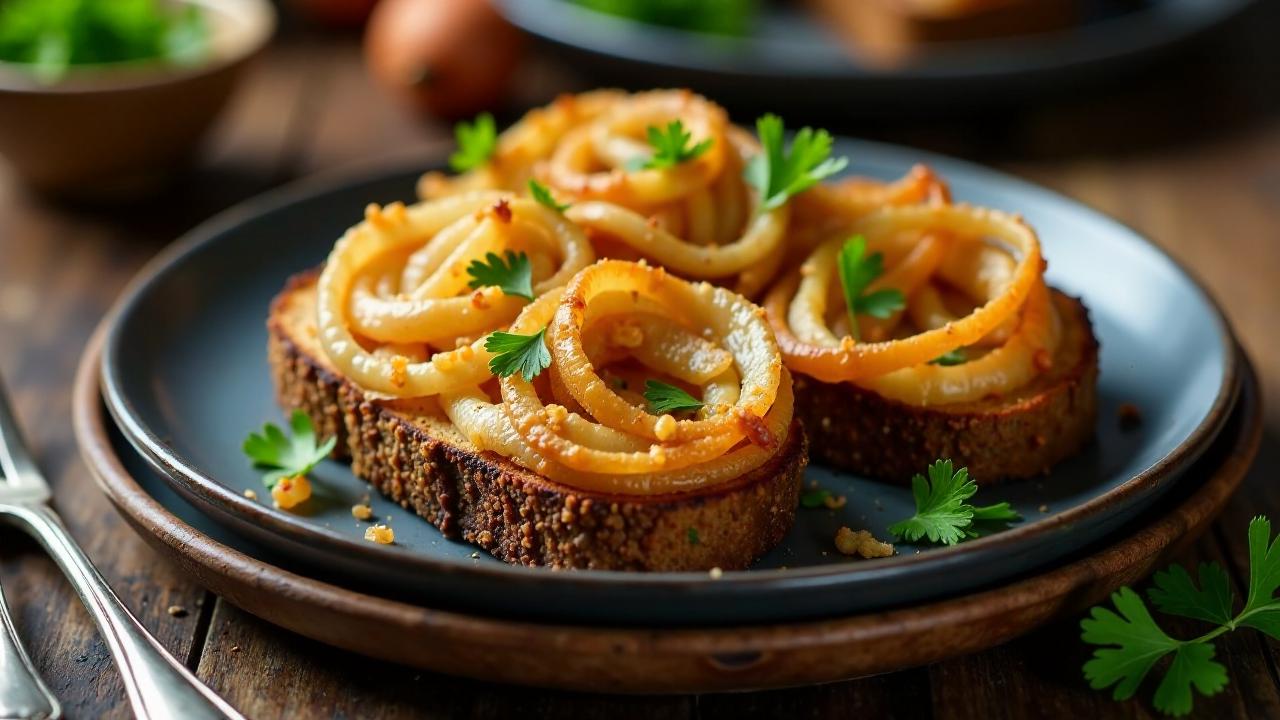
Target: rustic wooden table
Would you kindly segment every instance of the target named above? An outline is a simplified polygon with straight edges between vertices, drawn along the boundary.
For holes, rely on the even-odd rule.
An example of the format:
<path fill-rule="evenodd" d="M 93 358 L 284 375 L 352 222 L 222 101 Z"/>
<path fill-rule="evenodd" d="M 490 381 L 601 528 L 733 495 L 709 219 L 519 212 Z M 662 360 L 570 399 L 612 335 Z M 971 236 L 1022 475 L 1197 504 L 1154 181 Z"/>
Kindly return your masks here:
<path fill-rule="evenodd" d="M 256 68 L 191 175 L 179 182 L 164 201 L 141 209 L 72 209 L 30 195 L 0 169 L 0 364 L 41 463 L 55 483 L 56 502 L 69 526 L 120 596 L 150 630 L 217 691 L 251 717 L 558 717 L 933 717 L 944 718 L 1148 716 L 1145 701 L 1117 703 L 1085 686 L 1078 669 L 1086 655 L 1074 620 L 988 652 L 890 675 L 815 688 L 720 696 L 612 697 L 532 690 L 427 674 L 348 655 L 270 626 L 204 591 L 157 557 L 109 507 L 78 458 L 69 420 L 70 382 L 81 348 L 104 311 L 137 268 L 164 244 L 219 209 L 294 177 L 345 165 L 424 156 L 449 149 L 448 126 L 415 122 L 387 103 L 366 81 L 356 40 L 293 32 L 282 37 Z M 1246 485 L 1214 528 L 1185 559 L 1220 559 L 1246 578 L 1244 526 L 1254 514 L 1280 515 L 1280 335 L 1275 332 L 1280 293 L 1280 60 L 1274 42 L 1275 12 L 1265 12 L 1173 65 L 1149 71 L 1117 90 L 1029 109 L 979 113 L 965 120 L 894 123 L 848 120 L 832 129 L 929 147 L 994 165 L 1059 190 L 1135 226 L 1191 268 L 1217 295 L 1260 371 L 1268 410 L 1263 454 Z M 1 531 L 0 578 L 35 661 L 72 718 L 120 718 L 129 715 L 120 679 L 83 609 L 48 558 L 18 533 Z M 1222 695 L 1196 703 L 1200 717 L 1280 717 L 1280 645 L 1255 633 L 1240 633 L 1219 645 L 1232 679 Z M 545 98 L 569 75 L 541 60 L 529 66 L 530 101 Z M 181 618 L 167 612 L 171 605 L 191 610 Z"/>

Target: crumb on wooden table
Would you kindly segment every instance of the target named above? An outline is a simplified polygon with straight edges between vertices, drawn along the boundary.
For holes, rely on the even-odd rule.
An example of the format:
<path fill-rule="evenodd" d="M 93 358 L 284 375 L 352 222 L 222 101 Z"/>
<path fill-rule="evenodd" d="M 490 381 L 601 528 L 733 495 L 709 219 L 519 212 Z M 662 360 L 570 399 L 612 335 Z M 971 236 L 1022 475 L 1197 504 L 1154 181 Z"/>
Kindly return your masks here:
<path fill-rule="evenodd" d="M 167 608 L 167 613 L 171 616 L 177 618 L 182 618 L 187 616 L 188 612 L 185 607 L 178 605 L 172 605 Z"/>
<path fill-rule="evenodd" d="M 857 555 L 865 559 L 888 557 L 894 554 L 896 548 L 891 544 L 880 541 L 873 537 L 870 532 L 863 530 L 854 531 L 846 526 L 842 526 L 837 532 L 835 539 L 835 547 L 844 555 Z"/>
<path fill-rule="evenodd" d="M 394 541 L 394 531 L 386 525 L 379 524 L 367 528 L 364 535 L 364 539 L 379 544 L 392 544 Z"/>

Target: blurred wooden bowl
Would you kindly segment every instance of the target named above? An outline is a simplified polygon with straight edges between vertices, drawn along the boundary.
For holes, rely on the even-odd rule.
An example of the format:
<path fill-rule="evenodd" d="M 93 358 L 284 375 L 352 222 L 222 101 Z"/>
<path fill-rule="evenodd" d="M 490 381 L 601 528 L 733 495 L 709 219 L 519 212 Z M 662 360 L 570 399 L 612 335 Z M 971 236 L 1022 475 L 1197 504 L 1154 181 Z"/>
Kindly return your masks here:
<path fill-rule="evenodd" d="M 192 157 L 200 141 L 226 104 L 246 64 L 266 45 L 276 26 L 275 10 L 269 0 L 181 0 L 204 10 L 211 33 L 211 57 L 199 65 L 180 67 L 154 61 L 75 66 L 55 84 L 40 83 L 27 69 L 0 61 L 0 154 L 19 178 L 38 191 L 79 199 L 101 201 L 139 198 L 157 190 Z"/>

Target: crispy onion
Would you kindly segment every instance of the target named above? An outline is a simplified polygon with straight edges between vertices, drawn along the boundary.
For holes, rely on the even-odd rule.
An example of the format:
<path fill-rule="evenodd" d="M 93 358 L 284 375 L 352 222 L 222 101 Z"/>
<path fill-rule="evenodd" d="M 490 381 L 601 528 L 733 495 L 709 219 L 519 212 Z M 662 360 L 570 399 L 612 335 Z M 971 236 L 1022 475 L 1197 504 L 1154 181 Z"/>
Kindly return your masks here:
<path fill-rule="evenodd" d="M 863 215 L 846 227 L 846 232 L 819 245 L 800 266 L 772 287 L 764 303 L 788 367 L 826 382 L 852 382 L 891 398 L 918 405 L 965 402 L 1016 389 L 1050 366 L 1060 335 L 1059 320 L 1042 277 L 1043 263 L 1036 234 L 1019 218 L 992 210 L 938 203 L 885 208 Z M 859 317 L 858 342 L 849 326 L 837 266 L 841 248 L 850 233 L 866 236 L 869 252 L 881 252 L 887 269 L 866 291 L 896 288 L 907 298 L 907 309 L 882 320 Z M 970 358 L 961 364 L 943 367 L 929 362 L 963 347 Z"/>
<path fill-rule="evenodd" d="M 482 187 L 523 191 L 530 177 L 546 183 L 561 200 L 573 203 L 566 214 L 585 228 L 599 256 L 633 260 L 644 258 L 688 278 L 712 280 L 749 296 L 758 295 L 775 276 L 783 261 L 790 208 L 786 206 L 759 213 L 759 196 L 743 179 L 744 164 L 760 150 L 752 135 L 730 124 L 722 107 L 686 90 L 665 90 L 631 94 L 605 91 L 561 98 L 546 108 L 535 110 L 501 135 L 495 155 L 488 165 L 452 179 L 431 172 L 419 183 L 419 194 L 428 199 Z M 637 167 L 654 153 L 646 138 L 650 128 L 662 129 L 677 119 L 690 136 L 689 147 L 710 140 L 706 150 L 693 159 L 662 168 Z"/>
<path fill-rule="evenodd" d="M 660 268 L 615 260 L 599 262 L 580 272 L 564 287 L 527 306 L 511 327 L 512 332 L 529 335 L 544 327 L 552 361 L 548 381 L 527 381 L 517 373 L 500 379 L 497 399 L 478 385 L 441 394 L 442 405 L 453 423 L 478 447 L 498 452 L 547 477 L 582 489 L 637 494 L 656 494 L 684 491 L 731 480 L 764 464 L 786 440 L 793 417 L 790 381 L 761 310 L 730 290 L 678 280 Z M 634 383 L 647 376 L 696 390 L 706 405 L 688 418 L 650 414 L 635 391 L 617 388 L 616 379 L 630 377 Z"/>
<path fill-rule="evenodd" d="M 482 334 L 508 326 L 527 302 L 490 285 L 471 290 L 466 266 L 490 253 L 523 252 L 531 259 L 534 293 L 541 293 L 564 284 L 573 274 L 594 260 L 593 252 L 581 230 L 553 211 L 533 201 L 486 190 L 413 205 L 368 206 L 364 221 L 349 230 L 333 249 L 318 283 L 318 325 L 320 342 L 328 357 L 341 372 L 368 390 L 398 397 L 422 397 L 483 382 L 490 374 Z"/>

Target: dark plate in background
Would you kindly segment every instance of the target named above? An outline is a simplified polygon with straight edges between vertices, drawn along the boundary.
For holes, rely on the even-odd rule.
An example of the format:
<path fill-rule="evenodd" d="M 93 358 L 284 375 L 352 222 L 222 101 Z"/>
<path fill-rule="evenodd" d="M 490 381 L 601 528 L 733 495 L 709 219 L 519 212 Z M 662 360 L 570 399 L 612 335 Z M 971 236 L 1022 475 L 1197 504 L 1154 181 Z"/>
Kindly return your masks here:
<path fill-rule="evenodd" d="M 722 100 L 769 107 L 777 111 L 794 105 L 859 115 L 913 107 L 940 107 L 962 102 L 1020 102 L 1034 96 L 1060 94 L 1086 83 L 1112 78 L 1120 70 L 1137 67 L 1218 26 L 1250 4 L 1252 0 L 1090 0 L 1082 3 L 1082 22 L 1074 27 L 1040 34 L 929 45 L 919 57 L 898 67 L 881 67 L 857 61 L 802 3 L 766 3 L 756 28 L 743 38 L 723 37 L 640 23 L 590 10 L 563 0 L 501 0 L 496 4 L 512 23 L 544 40 L 572 61 L 574 69 L 599 82 L 634 88 L 688 86 Z"/>
<path fill-rule="evenodd" d="M 1068 556 L 1118 529 L 1168 489 L 1212 440 L 1225 420 L 1238 390 L 1238 360 L 1233 339 L 1214 303 L 1170 258 L 1124 226 L 1044 189 L 977 166 L 900 147 L 842 140 L 836 150 L 849 156 L 855 173 L 885 178 L 898 176 L 915 162 L 928 162 L 951 182 L 957 199 L 1023 213 L 1042 235 L 1051 282 L 1088 303 L 1102 345 L 1098 442 L 1042 479 L 982 490 L 982 502 L 1011 501 L 1027 520 L 1009 531 L 948 548 L 900 546 L 898 556 L 878 561 L 854 561 L 835 554 L 831 540 L 841 523 L 887 536 L 887 525 L 911 514 L 910 491 L 811 466 L 807 477 L 850 499 L 842 511 L 804 510 L 784 544 L 748 571 L 727 573 L 718 581 L 703 573 L 560 572 L 507 566 L 460 542 L 447 541 L 430 524 L 378 497 L 373 508 L 396 529 L 397 545 L 379 546 L 361 540 L 364 526 L 351 518 L 349 508 L 369 491 L 344 465 L 326 461 L 315 473 L 316 496 L 301 514 L 282 512 L 242 496 L 249 487 L 268 497 L 239 448 L 246 433 L 282 416 L 274 402 L 265 355 L 267 305 L 291 273 L 319 264 L 343 229 L 359 219 L 367 202 L 410 198 L 418 169 L 335 183 L 302 183 L 233 209 L 197 229 L 148 266 L 122 298 L 110 322 L 102 369 L 106 403 L 127 437 L 185 498 L 210 517 L 292 558 L 363 584 L 445 607 L 465 607 L 470 612 L 577 622 L 668 625 L 774 621 L 844 614 L 946 596 L 1015 577 Z M 1115 420 L 1119 404 L 1137 402 L 1145 418 L 1139 432 L 1121 433 Z"/>

